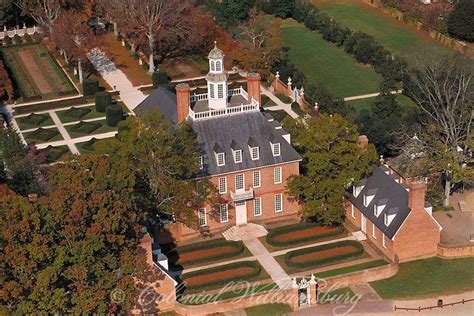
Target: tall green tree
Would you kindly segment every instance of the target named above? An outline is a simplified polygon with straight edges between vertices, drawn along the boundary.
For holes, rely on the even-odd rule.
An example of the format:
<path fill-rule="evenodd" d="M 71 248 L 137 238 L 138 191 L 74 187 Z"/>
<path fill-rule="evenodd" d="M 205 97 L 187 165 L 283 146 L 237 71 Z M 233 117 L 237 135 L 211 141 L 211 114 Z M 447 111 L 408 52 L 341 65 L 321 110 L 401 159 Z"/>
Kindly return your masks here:
<path fill-rule="evenodd" d="M 274 8 L 273 14 L 278 17 L 284 18 L 285 19 L 291 16 L 295 7 L 295 0 L 275 0 L 271 1 Z"/>
<path fill-rule="evenodd" d="M 457 38 L 471 42 L 474 42 L 474 0 L 460 0 L 455 6 L 453 10 L 449 16 L 448 23 L 448 30 L 449 34 Z"/>
<path fill-rule="evenodd" d="M 140 255 L 137 246 L 141 233 L 142 213 L 140 209 L 140 199 L 135 192 L 137 183 L 133 167 L 125 161 L 111 157 L 80 156 L 53 167 L 50 173 L 50 193 L 33 202 L 10 191 L 4 186 L 0 186 L 0 225 L 2 292 L 0 304 L 6 313 L 31 314 L 100 314 L 124 312 L 135 303 L 135 279 L 145 266 L 144 257 Z M 121 302 L 112 302 L 111 295 L 115 289 L 123 290 L 124 296 Z"/>
<path fill-rule="evenodd" d="M 371 164 L 376 161 L 377 157 L 373 144 L 363 148 L 357 144 L 358 135 L 356 126 L 339 115 L 329 115 L 321 114 L 318 118 L 307 121 L 305 130 L 297 134 L 295 138 L 295 144 L 303 158 L 300 175 L 290 177 L 288 187 L 290 195 L 302 204 L 302 215 L 312 217 L 326 224 L 342 223 L 344 210 L 344 204 L 343 200 L 347 186 L 354 182 L 359 182 L 362 176 L 369 173 Z M 300 126 L 301 130 L 305 126 Z"/>
<path fill-rule="evenodd" d="M 217 21 L 219 25 L 220 25 L 227 29 L 240 23 L 247 20 L 250 16 L 250 10 L 253 4 L 254 4 L 254 0 L 223 0 L 221 3 L 214 5 L 213 11 Z"/>
<path fill-rule="evenodd" d="M 194 132 L 187 123 L 176 126 L 171 122 L 165 121 L 159 112 L 151 112 L 141 117 L 128 117 L 128 129 L 122 132 L 117 139 L 113 140 L 100 150 L 104 153 L 112 153 L 121 159 L 132 163 L 136 172 L 140 178 L 140 188 L 147 199 L 148 206 L 158 218 L 164 215 L 171 216 L 176 220 L 195 227 L 197 220 L 194 211 L 208 201 L 212 202 L 217 198 L 216 189 L 207 178 L 195 180 L 201 171 L 199 163 L 200 157 L 200 150 Z"/>

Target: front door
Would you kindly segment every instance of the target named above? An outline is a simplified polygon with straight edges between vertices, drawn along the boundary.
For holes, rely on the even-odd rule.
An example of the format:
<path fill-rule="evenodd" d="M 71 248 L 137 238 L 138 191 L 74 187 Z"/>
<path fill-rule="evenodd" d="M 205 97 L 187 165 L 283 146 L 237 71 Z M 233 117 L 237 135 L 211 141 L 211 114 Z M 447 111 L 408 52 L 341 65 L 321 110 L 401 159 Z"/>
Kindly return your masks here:
<path fill-rule="evenodd" d="M 361 230 L 365 235 L 366 231 L 366 218 L 362 213 L 361 215 Z"/>
<path fill-rule="evenodd" d="M 247 223 L 247 215 L 246 202 L 244 201 L 240 202 L 235 202 L 236 221 L 236 225 L 243 225 Z"/>

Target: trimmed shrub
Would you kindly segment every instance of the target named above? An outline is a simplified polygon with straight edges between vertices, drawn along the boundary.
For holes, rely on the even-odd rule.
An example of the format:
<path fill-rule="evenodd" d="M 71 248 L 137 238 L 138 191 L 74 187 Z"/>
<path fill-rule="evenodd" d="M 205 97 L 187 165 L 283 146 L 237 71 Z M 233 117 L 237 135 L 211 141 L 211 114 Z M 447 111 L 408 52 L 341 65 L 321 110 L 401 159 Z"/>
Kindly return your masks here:
<path fill-rule="evenodd" d="M 51 139 L 59 134 L 59 131 L 55 128 L 51 128 L 47 129 L 43 128 L 40 128 L 36 130 L 27 134 L 32 135 L 29 137 L 27 135 L 27 138 L 33 138 L 31 139 L 43 141 L 45 142 Z"/>
<path fill-rule="evenodd" d="M 287 103 L 291 103 L 292 101 L 293 100 L 289 97 L 281 93 L 277 93 L 276 95 L 282 102 Z"/>
<path fill-rule="evenodd" d="M 185 274 L 181 277 L 184 282 L 188 279 L 192 277 L 201 276 L 209 276 L 208 281 L 194 286 L 190 286 L 186 285 L 186 288 L 192 290 L 203 289 L 211 287 L 216 288 L 226 284 L 231 281 L 245 280 L 248 281 L 260 275 L 261 269 L 260 264 L 256 261 L 246 261 L 235 263 L 202 270 Z M 248 268 L 246 267 L 254 269 L 249 273 L 239 275 L 229 274 L 228 278 L 223 279 L 219 280 L 213 280 L 212 275 L 217 272 L 242 268 Z"/>
<path fill-rule="evenodd" d="M 110 93 L 105 91 L 100 91 L 102 92 L 98 92 L 95 96 L 95 108 L 97 112 L 102 113 L 106 112 L 107 107 L 111 105 L 112 103 L 112 98 Z"/>
<path fill-rule="evenodd" d="M 117 123 L 117 130 L 119 134 L 122 132 L 126 131 L 130 129 L 129 122 L 129 120 L 122 120 Z"/>
<path fill-rule="evenodd" d="M 33 40 L 29 34 L 25 34 L 23 37 L 23 38 L 26 43 L 32 43 L 33 41 Z"/>
<path fill-rule="evenodd" d="M 91 110 L 90 108 L 79 108 L 73 107 L 69 109 L 65 111 L 64 110 L 64 114 L 69 117 L 79 119 L 85 116 L 92 111 Z"/>
<path fill-rule="evenodd" d="M 93 80 L 85 79 L 83 82 L 83 93 L 85 96 L 94 95 L 99 91 L 99 85 L 97 80 Z"/>
<path fill-rule="evenodd" d="M 65 154 L 69 153 L 69 150 L 67 146 L 60 146 L 54 147 L 50 145 L 49 146 L 41 150 L 40 152 L 45 152 L 46 154 L 48 164 L 56 161 L 63 157 Z"/>
<path fill-rule="evenodd" d="M 188 265 L 205 262 L 214 261 L 227 258 L 231 258 L 239 255 L 243 252 L 244 248 L 243 243 L 238 242 L 223 240 L 213 240 L 215 241 L 203 242 L 198 244 L 185 246 L 178 249 L 174 249 L 167 254 L 170 262 L 174 262 L 178 264 L 184 265 Z M 232 251 L 206 256 L 192 260 L 185 261 L 179 260 L 180 255 L 191 252 L 202 250 L 204 253 L 208 250 L 221 247 L 231 247 L 235 248 Z"/>
<path fill-rule="evenodd" d="M 82 121 L 77 124 L 72 126 L 71 129 L 73 131 L 77 133 L 84 134 L 90 134 L 102 126 L 101 123 L 93 121 L 94 122 L 88 122 Z"/>
<path fill-rule="evenodd" d="M 152 78 L 153 86 L 156 87 L 164 85 L 167 85 L 169 81 L 168 75 L 165 71 L 159 70 L 154 72 L 153 71 Z"/>
<path fill-rule="evenodd" d="M 364 250 L 363 246 L 358 241 L 345 241 L 337 242 L 314 247 L 307 248 L 290 252 L 285 255 L 285 262 L 289 267 L 304 268 L 314 267 L 340 261 L 351 258 L 357 257 L 363 254 Z M 351 247 L 355 248 L 354 250 L 346 253 L 338 254 L 332 256 L 315 259 L 302 262 L 298 262 L 292 261 L 292 258 L 299 256 L 313 253 L 327 250 L 336 249 L 342 247 Z"/>
<path fill-rule="evenodd" d="M 93 149 L 93 145 L 96 143 L 97 139 L 95 138 L 91 138 L 90 140 L 81 144 L 81 147 L 86 150 L 91 150 Z"/>
<path fill-rule="evenodd" d="M 305 112 L 301 109 L 300 105 L 296 102 L 293 102 L 291 105 L 292 110 L 297 114 L 302 117 L 306 116 L 305 115 Z"/>
<path fill-rule="evenodd" d="M 13 41 L 15 44 L 19 44 L 23 42 L 22 41 L 21 37 L 17 34 L 15 34 L 13 38 Z"/>
<path fill-rule="evenodd" d="M 302 236 L 301 238 L 297 238 L 288 240 L 275 240 L 280 235 L 293 232 L 301 231 L 318 227 L 322 226 L 318 223 L 306 222 L 308 223 L 300 223 L 292 225 L 284 226 L 280 227 L 270 230 L 266 237 L 267 243 L 271 245 L 276 247 L 285 246 L 302 243 L 309 241 L 313 241 L 336 236 L 340 235 L 345 231 L 343 226 L 336 227 L 334 231 L 323 232 L 318 234 L 313 234 L 309 236 Z"/>
<path fill-rule="evenodd" d="M 11 45 L 12 43 L 12 39 L 8 36 L 7 36 L 2 40 L 4 41 L 6 45 Z"/>
<path fill-rule="evenodd" d="M 123 121 L 123 111 L 121 107 L 117 105 L 109 105 L 106 109 L 106 122 L 108 126 L 115 127 L 122 119 Z"/>
<path fill-rule="evenodd" d="M 31 114 L 23 118 L 23 122 L 29 125 L 39 125 L 48 119 L 48 115 L 42 114 L 31 113 Z"/>

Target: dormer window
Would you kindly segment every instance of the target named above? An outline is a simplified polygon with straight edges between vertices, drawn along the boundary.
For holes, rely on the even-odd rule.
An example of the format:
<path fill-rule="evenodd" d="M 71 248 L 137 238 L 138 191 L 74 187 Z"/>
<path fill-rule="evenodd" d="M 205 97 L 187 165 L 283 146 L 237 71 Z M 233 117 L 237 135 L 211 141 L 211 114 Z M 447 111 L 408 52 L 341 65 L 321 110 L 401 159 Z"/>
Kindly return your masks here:
<path fill-rule="evenodd" d="M 378 201 L 376 202 L 378 203 L 374 203 L 374 215 L 378 217 L 381 214 L 385 207 L 388 201 L 388 199 L 382 199 Z"/>
<path fill-rule="evenodd" d="M 273 156 L 280 156 L 281 154 L 281 150 L 280 143 L 274 143 L 273 145 L 272 143 L 272 148 Z"/>
<path fill-rule="evenodd" d="M 217 153 L 216 155 L 217 165 L 220 166 L 224 166 L 225 164 L 225 153 Z"/>
<path fill-rule="evenodd" d="M 251 147 L 250 149 L 251 155 L 251 159 L 254 160 L 258 160 L 259 158 L 259 147 Z"/>
<path fill-rule="evenodd" d="M 237 163 L 241 163 L 242 161 L 242 150 L 238 149 L 240 150 L 234 150 L 233 152 L 234 158 L 234 162 Z"/>
<path fill-rule="evenodd" d="M 384 218 L 384 222 L 385 226 L 389 226 L 395 217 L 397 213 L 398 209 L 399 208 L 392 208 L 385 213 Z"/>
<path fill-rule="evenodd" d="M 377 190 L 375 189 L 371 189 L 367 191 L 365 195 L 364 193 L 363 200 L 363 202 L 365 207 L 369 207 L 368 206 L 372 201 L 375 196 Z"/>

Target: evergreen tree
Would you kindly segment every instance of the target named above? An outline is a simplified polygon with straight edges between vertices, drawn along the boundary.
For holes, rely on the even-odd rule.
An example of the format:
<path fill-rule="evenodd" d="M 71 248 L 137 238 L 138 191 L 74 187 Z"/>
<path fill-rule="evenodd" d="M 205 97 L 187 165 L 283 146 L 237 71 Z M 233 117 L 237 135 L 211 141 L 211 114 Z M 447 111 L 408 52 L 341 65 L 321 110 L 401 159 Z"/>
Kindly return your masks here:
<path fill-rule="evenodd" d="M 274 0 L 273 3 L 274 10 L 273 13 L 275 16 L 286 19 L 287 18 L 291 16 L 293 11 L 295 7 L 295 0 Z"/>
<path fill-rule="evenodd" d="M 252 6 L 255 2 L 252 0 L 223 0 L 220 4 L 216 4 L 213 11 L 218 23 L 225 28 L 227 28 L 238 25 L 240 23 L 248 19 L 250 15 L 249 11 Z"/>
<path fill-rule="evenodd" d="M 373 145 L 363 148 L 357 144 L 358 135 L 356 126 L 338 114 L 334 115 L 321 114 L 317 119 L 309 120 L 305 131 L 298 133 L 295 138 L 295 145 L 303 158 L 301 175 L 290 177 L 288 184 L 289 194 L 303 204 L 302 215 L 314 217 L 325 224 L 342 223 L 344 210 L 343 198 L 345 194 L 345 189 L 350 183 L 360 181 L 361 177 L 369 172 L 370 166 L 377 158 Z M 299 129 L 305 129 L 304 125 L 300 124 Z M 292 125 L 290 131 L 296 128 Z"/>
<path fill-rule="evenodd" d="M 474 0 L 460 0 L 455 6 L 449 17 L 448 22 L 448 30 L 449 34 L 457 38 L 471 42 L 474 42 Z"/>

